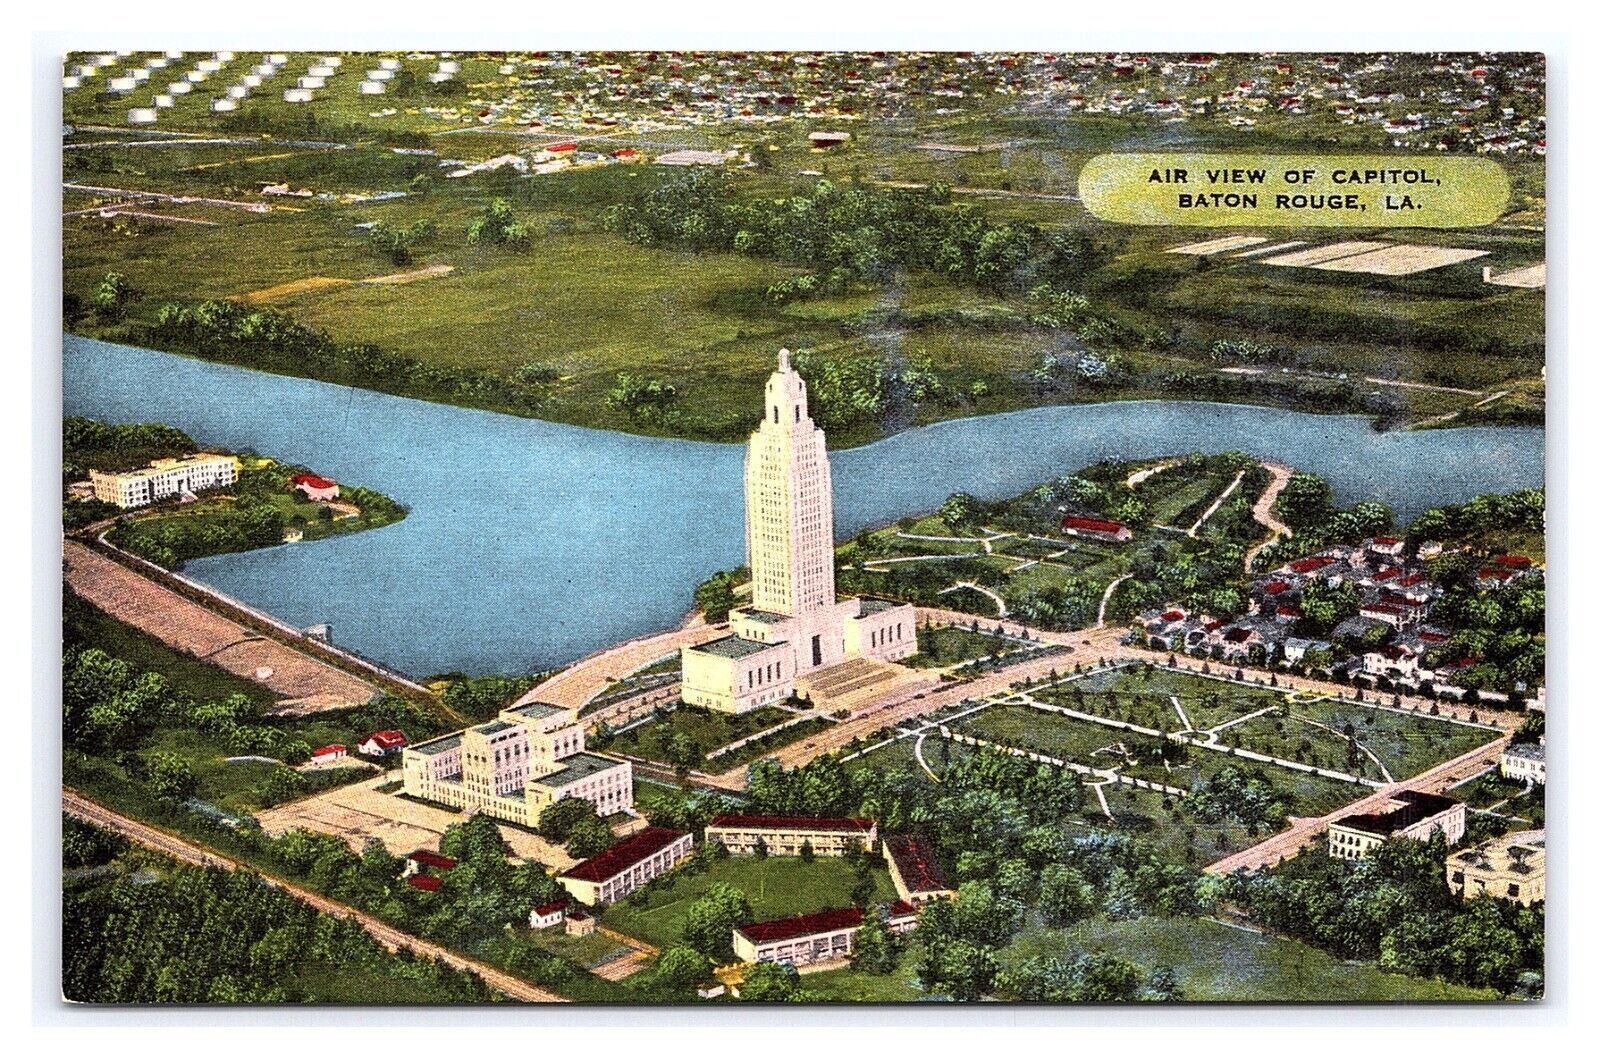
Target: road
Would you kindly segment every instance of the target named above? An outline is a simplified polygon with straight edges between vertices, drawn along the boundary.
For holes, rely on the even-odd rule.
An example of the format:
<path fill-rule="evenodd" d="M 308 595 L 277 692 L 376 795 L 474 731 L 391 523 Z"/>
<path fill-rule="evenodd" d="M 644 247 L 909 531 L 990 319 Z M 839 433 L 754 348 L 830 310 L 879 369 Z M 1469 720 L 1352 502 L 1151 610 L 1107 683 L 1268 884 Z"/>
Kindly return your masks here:
<path fill-rule="evenodd" d="M 698 623 L 626 641 L 582 659 L 532 689 L 517 701 L 517 706 L 535 701 L 566 707 L 580 707 L 608 688 L 611 683 L 676 652 L 686 645 L 695 645 L 729 634 L 727 626 Z"/>
<path fill-rule="evenodd" d="M 476 975 L 491 987 L 514 1000 L 545 1003 L 566 1002 L 565 998 L 485 964 L 398 929 L 374 917 L 302 887 L 263 874 L 266 883 L 298 899 L 322 913 L 353 920 L 391 951 L 405 950 Z M 65 813 L 116 833 L 187 864 L 231 870 L 259 871 L 154 826 L 126 817 L 72 790 L 63 787 L 62 806 Z"/>
<path fill-rule="evenodd" d="M 1455 784 L 1464 775 L 1482 771 L 1485 766 L 1494 762 L 1512 737 L 1507 734 L 1470 752 L 1406 780 L 1386 786 L 1373 794 L 1340 808 L 1325 816 L 1296 819 L 1289 829 L 1253 846 L 1212 863 L 1205 868 L 1206 873 L 1224 875 L 1239 870 L 1252 871 L 1298 855 L 1309 844 L 1318 840 L 1330 822 L 1344 816 L 1378 809 L 1396 794 L 1406 790 L 1437 792 Z"/>
<path fill-rule="evenodd" d="M 1244 569 L 1250 572 L 1255 557 L 1264 549 L 1280 539 L 1292 536 L 1291 528 L 1274 515 L 1273 508 L 1281 492 L 1293 475 L 1293 468 L 1282 464 L 1262 462 L 1262 466 L 1270 473 L 1271 479 L 1267 487 L 1252 509 L 1253 520 L 1268 528 L 1270 534 L 1267 539 L 1253 546 L 1246 554 L 1244 560 Z"/>

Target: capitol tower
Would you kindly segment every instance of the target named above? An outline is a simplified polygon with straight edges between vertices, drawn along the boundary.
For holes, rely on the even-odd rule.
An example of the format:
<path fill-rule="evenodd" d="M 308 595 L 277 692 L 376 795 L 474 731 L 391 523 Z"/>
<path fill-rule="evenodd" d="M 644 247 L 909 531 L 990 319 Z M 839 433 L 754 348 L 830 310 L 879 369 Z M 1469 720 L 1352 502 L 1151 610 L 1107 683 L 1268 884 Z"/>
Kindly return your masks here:
<path fill-rule="evenodd" d="M 760 425 L 750 436 L 745 463 L 746 543 L 752 578 L 750 604 L 730 612 L 731 635 L 683 651 L 683 698 L 686 703 L 732 712 L 743 712 L 784 701 L 796 693 L 796 681 L 857 656 L 893 662 L 916 652 L 915 607 L 876 599 L 838 599 L 835 592 L 832 484 L 825 434 L 810 417 L 806 383 L 790 364 L 789 351 L 781 350 L 777 369 L 765 384 Z"/>

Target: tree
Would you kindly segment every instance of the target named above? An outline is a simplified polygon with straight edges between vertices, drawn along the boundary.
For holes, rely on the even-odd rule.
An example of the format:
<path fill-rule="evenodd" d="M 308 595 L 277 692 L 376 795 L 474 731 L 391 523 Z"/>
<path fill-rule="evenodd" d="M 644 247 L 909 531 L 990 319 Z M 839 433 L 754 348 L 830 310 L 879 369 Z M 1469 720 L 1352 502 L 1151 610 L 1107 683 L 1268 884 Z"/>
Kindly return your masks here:
<path fill-rule="evenodd" d="M 187 762 L 173 753 L 158 752 L 150 755 L 145 766 L 147 787 L 156 798 L 170 805 L 176 805 L 192 797 L 198 786 L 198 780 Z"/>
<path fill-rule="evenodd" d="M 713 967 L 711 960 L 691 947 L 677 946 L 668 949 L 660 955 L 654 968 L 654 979 L 660 987 L 676 992 L 686 992 L 711 979 Z"/>
<path fill-rule="evenodd" d="M 578 797 L 565 797 L 542 809 L 537 828 L 540 836 L 557 843 L 565 843 L 576 827 L 583 823 L 599 820 L 597 811 L 591 802 Z"/>
<path fill-rule="evenodd" d="M 747 971 L 739 989 L 741 1000 L 751 1002 L 792 1002 L 801 998 L 798 973 L 792 965 L 786 963 L 758 962 Z"/>
<path fill-rule="evenodd" d="M 1076 869 L 1062 864 L 1049 864 L 1040 874 L 1040 890 L 1039 907 L 1047 922 L 1058 927 L 1070 925 L 1089 915 L 1094 909 L 1094 893 L 1092 887 Z"/>
<path fill-rule="evenodd" d="M 726 883 L 716 882 L 707 888 L 706 892 L 689 907 L 685 915 L 683 930 L 684 940 L 688 945 L 713 959 L 724 959 L 732 956 L 732 932 L 738 925 L 750 921 L 753 915 L 749 902 L 742 891 Z"/>
<path fill-rule="evenodd" d="M 97 284 L 90 299 L 97 313 L 109 319 L 120 319 L 125 314 L 128 302 L 138 295 L 124 275 L 118 272 L 110 272 Z"/>
<path fill-rule="evenodd" d="M 585 859 L 594 856 L 608 848 L 615 842 L 615 835 L 609 826 L 603 821 L 597 818 L 580 820 L 569 832 L 566 844 L 568 852 L 573 856 Z"/>
<path fill-rule="evenodd" d="M 897 962 L 898 950 L 896 939 L 889 931 L 878 908 L 869 908 L 863 922 L 854 936 L 852 965 L 863 972 L 876 975 L 884 975 L 893 971 Z"/>

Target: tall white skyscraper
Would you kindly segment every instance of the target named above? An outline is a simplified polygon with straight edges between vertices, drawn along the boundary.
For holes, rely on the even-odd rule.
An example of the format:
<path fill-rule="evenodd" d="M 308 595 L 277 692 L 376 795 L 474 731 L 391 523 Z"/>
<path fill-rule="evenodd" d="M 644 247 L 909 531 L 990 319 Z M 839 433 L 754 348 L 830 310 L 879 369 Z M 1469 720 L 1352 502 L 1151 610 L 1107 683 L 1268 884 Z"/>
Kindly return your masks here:
<path fill-rule="evenodd" d="M 746 454 L 745 477 L 747 552 L 752 576 L 751 603 L 730 613 L 731 635 L 683 651 L 683 697 L 686 702 L 732 712 L 742 712 L 783 701 L 796 693 L 796 680 L 856 656 L 895 661 L 916 652 L 915 611 L 910 605 L 872 599 L 836 598 L 831 471 L 824 433 L 810 417 L 806 385 L 783 350 L 776 370 L 766 382 L 760 425 L 752 432 Z"/>
<path fill-rule="evenodd" d="M 823 432 L 809 417 L 805 381 L 790 367 L 788 350 L 780 352 L 779 367 L 765 385 L 765 414 L 760 428 L 752 434 L 747 451 L 745 469 L 747 551 L 752 572 L 752 603 L 758 609 L 796 618 L 835 606 L 831 470 Z"/>

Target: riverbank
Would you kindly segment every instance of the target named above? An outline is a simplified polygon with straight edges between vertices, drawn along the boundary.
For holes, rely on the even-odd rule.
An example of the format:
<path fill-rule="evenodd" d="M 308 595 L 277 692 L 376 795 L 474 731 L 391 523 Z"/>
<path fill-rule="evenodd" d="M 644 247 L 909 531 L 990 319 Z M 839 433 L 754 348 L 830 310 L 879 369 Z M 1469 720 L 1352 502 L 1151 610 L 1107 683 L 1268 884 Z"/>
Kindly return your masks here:
<path fill-rule="evenodd" d="M 406 499 L 410 513 L 384 531 L 194 560 L 185 574 L 299 628 L 331 621 L 339 643 L 405 672 L 515 673 L 548 670 L 613 644 L 675 627 L 691 604 L 695 586 L 716 571 L 744 563 L 741 448 L 643 437 L 469 410 L 71 337 L 66 342 L 66 413 L 122 422 L 158 419 L 232 450 L 256 450 Z M 1543 434 L 1527 427 L 1376 433 L 1365 419 L 1188 400 L 1063 406 L 940 422 L 833 455 L 836 531 L 840 538 L 940 505 L 955 490 L 993 501 L 1097 461 L 1155 459 L 1177 452 L 1238 450 L 1326 477 L 1340 503 L 1374 498 L 1408 520 L 1431 506 L 1541 484 L 1543 476 Z"/>

